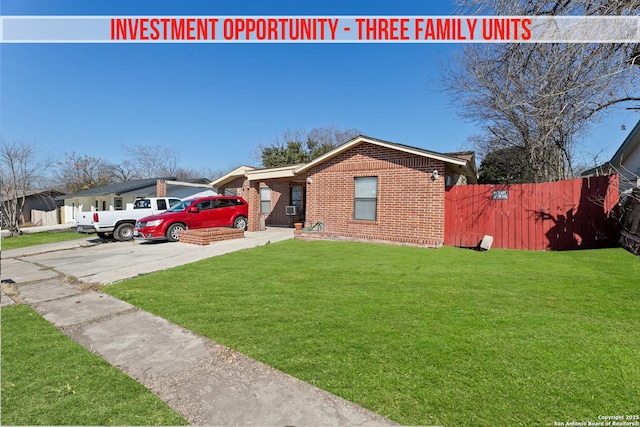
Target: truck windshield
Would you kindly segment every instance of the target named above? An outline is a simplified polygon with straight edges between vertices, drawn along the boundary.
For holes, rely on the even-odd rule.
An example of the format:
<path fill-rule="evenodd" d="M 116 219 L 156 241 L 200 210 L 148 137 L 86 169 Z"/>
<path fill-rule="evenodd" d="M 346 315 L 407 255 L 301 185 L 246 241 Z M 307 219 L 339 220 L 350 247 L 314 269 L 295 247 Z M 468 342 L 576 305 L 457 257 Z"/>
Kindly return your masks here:
<path fill-rule="evenodd" d="M 191 199 L 187 199 L 189 200 L 184 200 L 179 203 L 168 210 L 167 212 L 181 212 L 188 208 L 193 202 L 195 200 Z"/>

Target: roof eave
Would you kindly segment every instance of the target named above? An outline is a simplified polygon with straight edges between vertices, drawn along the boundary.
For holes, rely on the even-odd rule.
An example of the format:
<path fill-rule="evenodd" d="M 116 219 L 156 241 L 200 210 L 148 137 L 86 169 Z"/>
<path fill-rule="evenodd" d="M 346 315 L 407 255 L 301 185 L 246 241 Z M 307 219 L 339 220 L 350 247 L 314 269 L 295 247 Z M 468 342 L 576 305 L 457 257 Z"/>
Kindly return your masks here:
<path fill-rule="evenodd" d="M 636 124 L 632 130 L 612 157 L 609 163 L 613 165 L 621 165 L 625 157 L 628 157 L 628 154 L 634 151 L 640 144 L 640 119 Z"/>
<path fill-rule="evenodd" d="M 296 176 L 295 171 L 303 165 L 299 164 L 291 165 L 264 169 L 258 169 L 246 172 L 246 177 L 251 181 L 256 180 L 269 179 L 286 178 L 290 178 Z"/>
<path fill-rule="evenodd" d="M 429 151 L 402 145 L 364 136 L 361 135 L 339 146 L 327 153 L 315 159 L 309 163 L 303 165 L 294 171 L 295 175 L 308 170 L 313 167 L 357 145 L 365 142 L 384 147 L 405 152 L 411 154 L 429 158 L 460 166 L 466 167 L 467 161 L 457 158 L 439 153 Z"/>
<path fill-rule="evenodd" d="M 211 182 L 210 185 L 215 188 L 223 187 L 223 186 L 236 179 L 246 177 L 246 172 L 252 170 L 256 169 L 255 167 L 243 165 L 231 171 L 217 179 Z"/>

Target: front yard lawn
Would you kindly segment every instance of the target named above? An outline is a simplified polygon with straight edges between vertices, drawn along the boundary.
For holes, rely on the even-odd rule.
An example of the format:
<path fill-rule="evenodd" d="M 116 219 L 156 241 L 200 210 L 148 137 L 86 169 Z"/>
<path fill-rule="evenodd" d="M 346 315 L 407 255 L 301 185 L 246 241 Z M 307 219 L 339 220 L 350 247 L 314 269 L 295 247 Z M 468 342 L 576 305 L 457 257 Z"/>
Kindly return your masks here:
<path fill-rule="evenodd" d="M 27 305 L 17 305 L 1 308 L 2 374 L 0 425 L 187 425 L 186 421 L 143 386 L 106 362 L 66 337 Z"/>
<path fill-rule="evenodd" d="M 89 237 L 85 234 L 78 233 L 74 230 L 63 230 L 61 231 L 48 231 L 26 234 L 14 237 L 3 237 L 1 243 L 1 247 L 3 250 L 7 250 L 38 245 L 78 239 L 85 239 Z"/>
<path fill-rule="evenodd" d="M 403 424 L 460 426 L 547 425 L 563 422 L 599 422 L 598 416 L 640 415 L 640 259 L 620 249 L 560 252 L 534 252 L 499 250 L 484 252 L 445 247 L 438 250 L 352 243 L 296 241 L 292 240 L 225 255 L 104 287 L 104 291 Z"/>

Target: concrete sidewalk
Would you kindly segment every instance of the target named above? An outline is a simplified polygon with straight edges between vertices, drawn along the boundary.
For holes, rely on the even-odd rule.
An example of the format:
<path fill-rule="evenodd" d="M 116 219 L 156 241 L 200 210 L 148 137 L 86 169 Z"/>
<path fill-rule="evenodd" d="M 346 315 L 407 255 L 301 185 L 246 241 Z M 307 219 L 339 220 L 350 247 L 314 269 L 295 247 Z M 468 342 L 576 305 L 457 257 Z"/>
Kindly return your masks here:
<path fill-rule="evenodd" d="M 97 290 L 96 283 L 107 284 L 140 274 L 222 254 L 291 238 L 294 233 L 289 229 L 269 229 L 263 232 L 247 233 L 245 239 L 221 242 L 204 247 L 175 243 L 150 245 L 139 242 L 102 243 L 91 239 L 2 252 L 1 288 L 18 303 L 27 303 L 68 336 L 146 386 L 193 425 L 252 426 L 256 425 L 309 426 L 395 425 L 391 421 L 214 342 Z M 72 274 L 81 270 L 89 273 L 83 276 Z M 0 303 L 4 305 L 7 297 L 3 294 Z M 122 269 L 112 267 L 128 262 Z M 96 263 L 108 265 L 97 269 Z"/>

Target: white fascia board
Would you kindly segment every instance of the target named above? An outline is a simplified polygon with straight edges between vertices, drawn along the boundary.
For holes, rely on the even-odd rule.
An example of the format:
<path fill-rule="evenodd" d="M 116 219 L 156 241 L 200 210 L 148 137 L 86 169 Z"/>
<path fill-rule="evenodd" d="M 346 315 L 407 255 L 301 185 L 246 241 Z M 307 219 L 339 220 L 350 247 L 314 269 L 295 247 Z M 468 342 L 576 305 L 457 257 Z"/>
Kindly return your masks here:
<path fill-rule="evenodd" d="M 246 172 L 256 169 L 250 166 L 240 166 L 212 182 L 209 185 L 216 188 L 222 186 L 227 183 L 237 178 L 242 177 L 246 177 Z"/>
<path fill-rule="evenodd" d="M 294 171 L 300 167 L 300 164 L 265 169 L 259 169 L 247 171 L 245 175 L 250 181 L 270 179 L 295 177 Z"/>

